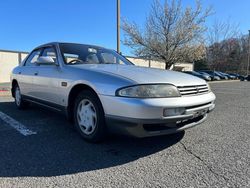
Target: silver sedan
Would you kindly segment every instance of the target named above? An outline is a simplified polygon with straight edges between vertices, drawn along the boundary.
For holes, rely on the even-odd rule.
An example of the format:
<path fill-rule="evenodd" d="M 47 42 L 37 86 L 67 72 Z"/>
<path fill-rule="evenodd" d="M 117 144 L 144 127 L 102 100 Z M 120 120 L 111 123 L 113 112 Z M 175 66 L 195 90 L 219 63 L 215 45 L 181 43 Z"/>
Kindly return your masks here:
<path fill-rule="evenodd" d="M 169 134 L 178 132 L 195 126 L 201 123 L 207 118 L 207 114 L 213 110 L 215 106 L 215 96 L 210 89 L 209 85 L 203 80 L 193 76 L 177 72 L 157 69 L 139 67 L 135 66 L 127 59 L 114 51 L 100 47 L 89 45 L 66 43 L 50 43 L 38 47 L 31 52 L 21 65 L 14 69 L 11 76 L 12 84 L 12 94 L 19 109 L 27 108 L 31 102 L 53 110 L 65 113 L 69 119 L 73 121 L 76 128 L 83 138 L 88 141 L 96 142 L 102 140 L 108 132 L 116 132 L 131 135 L 138 137 L 144 137 Z"/>

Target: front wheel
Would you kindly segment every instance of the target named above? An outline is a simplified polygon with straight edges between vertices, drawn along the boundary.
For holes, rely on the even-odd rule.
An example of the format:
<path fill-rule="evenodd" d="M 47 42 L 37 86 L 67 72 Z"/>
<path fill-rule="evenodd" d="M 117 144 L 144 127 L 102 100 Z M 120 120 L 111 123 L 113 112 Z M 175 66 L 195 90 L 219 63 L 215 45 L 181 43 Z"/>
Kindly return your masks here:
<path fill-rule="evenodd" d="M 99 100 L 95 93 L 91 91 L 87 90 L 80 92 L 75 101 L 74 110 L 74 116 L 75 126 L 77 130 L 84 139 L 91 142 L 98 142 L 102 140 L 105 137 L 106 133 L 106 129 L 104 113 L 101 102 Z"/>

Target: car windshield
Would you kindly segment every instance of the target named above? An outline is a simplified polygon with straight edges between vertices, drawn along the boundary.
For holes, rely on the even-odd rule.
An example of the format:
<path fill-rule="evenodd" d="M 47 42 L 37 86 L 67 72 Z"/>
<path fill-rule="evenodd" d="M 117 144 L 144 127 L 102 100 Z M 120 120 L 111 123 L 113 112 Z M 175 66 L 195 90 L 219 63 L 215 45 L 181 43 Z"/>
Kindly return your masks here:
<path fill-rule="evenodd" d="M 71 44 L 63 43 L 59 45 L 61 53 L 64 59 L 65 64 L 69 65 L 88 64 L 118 64 L 129 65 L 133 65 L 131 62 L 121 55 L 112 50 L 110 50 L 102 48 L 79 44 Z"/>

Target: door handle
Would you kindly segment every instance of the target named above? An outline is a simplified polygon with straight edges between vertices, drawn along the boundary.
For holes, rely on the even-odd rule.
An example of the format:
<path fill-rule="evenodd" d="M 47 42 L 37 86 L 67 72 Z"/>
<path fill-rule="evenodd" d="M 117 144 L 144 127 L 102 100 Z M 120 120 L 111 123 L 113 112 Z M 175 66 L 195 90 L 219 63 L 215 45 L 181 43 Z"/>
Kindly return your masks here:
<path fill-rule="evenodd" d="M 38 74 L 38 72 L 35 72 L 34 75 L 37 76 Z"/>

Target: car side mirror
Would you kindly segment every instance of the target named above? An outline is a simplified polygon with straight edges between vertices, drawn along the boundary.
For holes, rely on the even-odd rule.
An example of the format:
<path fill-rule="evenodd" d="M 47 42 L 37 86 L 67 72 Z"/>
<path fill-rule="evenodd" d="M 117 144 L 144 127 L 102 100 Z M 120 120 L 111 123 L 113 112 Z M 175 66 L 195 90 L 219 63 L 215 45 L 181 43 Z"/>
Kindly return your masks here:
<path fill-rule="evenodd" d="M 36 63 L 39 65 L 54 65 L 52 64 L 57 65 L 58 65 L 54 60 L 52 57 L 46 56 L 42 56 L 38 58 Z"/>

